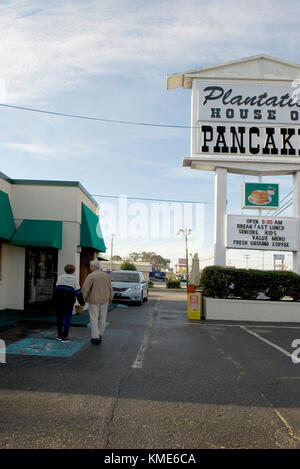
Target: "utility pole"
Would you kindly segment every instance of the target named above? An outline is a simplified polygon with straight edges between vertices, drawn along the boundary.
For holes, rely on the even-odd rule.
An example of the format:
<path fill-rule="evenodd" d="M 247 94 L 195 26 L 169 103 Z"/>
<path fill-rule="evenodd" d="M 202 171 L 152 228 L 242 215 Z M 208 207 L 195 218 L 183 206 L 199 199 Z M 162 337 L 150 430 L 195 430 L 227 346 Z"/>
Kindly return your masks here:
<path fill-rule="evenodd" d="M 186 284 L 188 287 L 189 275 L 189 270 L 188 253 L 188 240 L 187 235 L 188 237 L 189 233 L 190 235 L 192 230 L 187 228 L 183 229 L 179 229 L 177 233 L 178 234 L 183 233 L 185 236 L 186 257 Z"/>
<path fill-rule="evenodd" d="M 248 271 L 248 259 L 252 256 L 248 255 L 244 255 L 244 257 L 246 260 L 246 268 Z"/>
<path fill-rule="evenodd" d="M 116 235 L 112 233 L 111 242 L 111 249 L 110 264 L 110 269 L 112 272 L 113 258 L 112 260 L 113 256 L 113 239 L 115 236 Z"/>
<path fill-rule="evenodd" d="M 264 250 L 262 250 L 262 270 L 264 270 L 264 263 L 265 265 L 264 260 Z M 258 177 L 258 182 L 261 183 L 262 183 L 262 177 L 260 174 Z M 258 211 L 259 216 L 262 216 L 262 211 L 260 208 Z"/>

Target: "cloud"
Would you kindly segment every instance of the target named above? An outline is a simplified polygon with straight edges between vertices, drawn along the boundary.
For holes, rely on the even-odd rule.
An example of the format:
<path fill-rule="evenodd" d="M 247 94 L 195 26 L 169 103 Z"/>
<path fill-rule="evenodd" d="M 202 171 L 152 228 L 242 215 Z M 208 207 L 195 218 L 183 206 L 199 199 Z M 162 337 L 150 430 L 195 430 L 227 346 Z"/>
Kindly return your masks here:
<path fill-rule="evenodd" d="M 97 150 L 87 145 L 79 144 L 72 142 L 65 142 L 58 145 L 47 145 L 38 143 L 10 142 L 2 143 L 1 142 L 0 146 L 15 152 L 20 155 L 25 154 L 27 155 L 26 158 L 28 159 L 28 154 L 30 154 L 32 158 L 40 160 L 49 160 L 53 159 L 58 160 L 62 160 L 77 157 L 83 154 Z"/>
<path fill-rule="evenodd" d="M 177 0 L 150 1 L 104 0 L 69 1 L 65 2 L 54 0 L 42 8 L 39 0 L 26 1 L 13 0 L 0 4 L 0 80 L 4 80 L 6 102 L 21 103 L 45 100 L 59 91 L 73 89 L 87 82 L 91 76 L 103 74 L 139 76 L 161 80 L 162 73 L 181 72 L 182 68 L 216 63 L 261 52 L 263 47 L 271 52 L 275 45 L 286 54 L 297 56 L 297 40 L 299 36 L 297 2 L 290 1 L 284 11 L 284 22 L 282 22 L 282 3 L 275 0 L 260 1 L 232 0 L 223 1 L 191 0 L 184 2 Z M 292 41 L 289 33 L 295 31 Z"/>
<path fill-rule="evenodd" d="M 169 169 L 164 175 L 165 178 L 176 179 L 184 179 L 186 180 L 187 178 L 192 179 L 203 179 L 203 171 L 195 170 L 190 169 L 192 168 L 180 167 L 171 167 L 173 168 L 169 168 Z"/>

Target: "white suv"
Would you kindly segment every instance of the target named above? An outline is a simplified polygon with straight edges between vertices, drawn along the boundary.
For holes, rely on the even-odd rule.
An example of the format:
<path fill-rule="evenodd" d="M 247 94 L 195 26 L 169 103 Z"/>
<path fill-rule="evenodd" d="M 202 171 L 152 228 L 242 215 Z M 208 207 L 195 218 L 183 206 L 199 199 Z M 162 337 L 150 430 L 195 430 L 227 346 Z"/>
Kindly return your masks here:
<path fill-rule="evenodd" d="M 137 302 L 140 306 L 143 302 L 148 300 L 148 285 L 142 273 L 137 271 L 121 270 L 117 271 L 111 271 L 109 274 L 111 278 L 112 285 L 113 291 L 113 300 L 117 300 L 131 302 Z"/>

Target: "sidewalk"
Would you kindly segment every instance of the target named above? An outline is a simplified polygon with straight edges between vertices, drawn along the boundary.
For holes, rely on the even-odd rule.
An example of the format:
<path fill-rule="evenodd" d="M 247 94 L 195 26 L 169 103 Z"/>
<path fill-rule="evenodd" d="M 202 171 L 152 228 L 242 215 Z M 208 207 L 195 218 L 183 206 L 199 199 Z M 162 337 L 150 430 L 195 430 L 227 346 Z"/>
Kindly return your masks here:
<path fill-rule="evenodd" d="M 48 312 L 20 310 L 5 309 L 0 311 L 0 328 L 9 326 L 18 322 L 23 321 L 35 321 L 48 323 L 52 324 L 52 323 L 56 324 L 56 314 L 53 312 L 46 311 Z M 78 326 L 87 327 L 88 323 L 90 322 L 89 318 L 88 309 L 85 309 L 81 315 L 73 315 L 71 321 L 71 326 Z M 117 304 L 111 304 L 108 308 L 108 312 L 109 312 L 117 307 Z"/>

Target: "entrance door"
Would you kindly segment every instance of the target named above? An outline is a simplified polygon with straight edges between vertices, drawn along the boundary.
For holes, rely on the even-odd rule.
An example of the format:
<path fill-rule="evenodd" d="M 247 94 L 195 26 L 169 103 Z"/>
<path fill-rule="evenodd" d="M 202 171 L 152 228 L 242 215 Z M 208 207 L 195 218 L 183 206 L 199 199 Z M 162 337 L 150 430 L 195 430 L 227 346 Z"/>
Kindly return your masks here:
<path fill-rule="evenodd" d="M 31 309 L 44 308 L 48 309 L 51 308 L 53 301 L 53 291 L 57 278 L 57 267 L 58 253 L 57 249 L 51 248 L 37 248 L 31 247 L 26 249 L 25 278 L 25 307 Z"/>
<path fill-rule="evenodd" d="M 90 266 L 90 261 L 94 259 L 95 257 L 95 250 L 90 248 L 82 248 L 82 250 L 80 256 L 80 284 L 81 288 L 84 282 L 84 281 L 89 273 L 91 273 Z"/>

